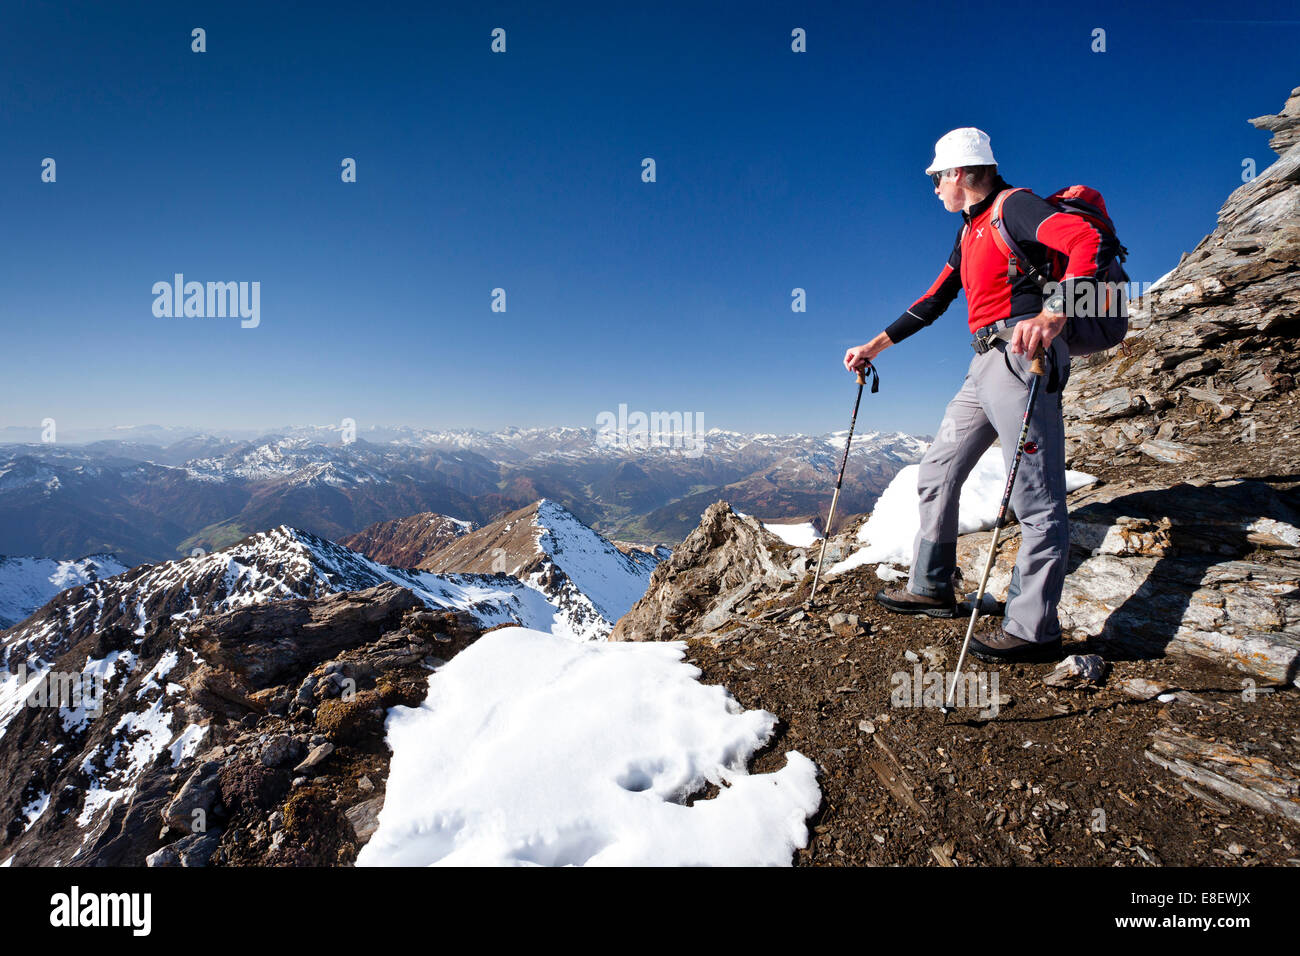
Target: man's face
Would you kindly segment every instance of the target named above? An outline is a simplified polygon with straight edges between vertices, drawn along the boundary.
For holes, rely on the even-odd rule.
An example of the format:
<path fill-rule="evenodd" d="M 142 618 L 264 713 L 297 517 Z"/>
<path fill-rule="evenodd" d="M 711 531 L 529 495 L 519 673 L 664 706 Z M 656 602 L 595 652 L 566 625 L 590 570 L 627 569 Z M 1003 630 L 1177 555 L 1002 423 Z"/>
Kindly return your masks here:
<path fill-rule="evenodd" d="M 943 203 L 948 212 L 960 212 L 963 207 L 963 196 L 957 185 L 959 170 L 945 170 L 940 174 L 940 180 L 935 187 L 935 194 Z"/>

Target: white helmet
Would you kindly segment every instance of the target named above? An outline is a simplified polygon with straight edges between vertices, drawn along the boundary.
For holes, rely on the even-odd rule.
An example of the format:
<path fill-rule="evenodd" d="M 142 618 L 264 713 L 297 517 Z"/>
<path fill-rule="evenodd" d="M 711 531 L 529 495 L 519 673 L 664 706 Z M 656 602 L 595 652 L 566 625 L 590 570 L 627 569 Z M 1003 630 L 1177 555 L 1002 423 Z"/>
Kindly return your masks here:
<path fill-rule="evenodd" d="M 953 129 L 938 140 L 935 147 L 935 158 L 925 172 L 929 175 L 938 172 L 959 167 L 997 165 L 993 156 L 988 135 L 981 130 L 971 127 Z"/>

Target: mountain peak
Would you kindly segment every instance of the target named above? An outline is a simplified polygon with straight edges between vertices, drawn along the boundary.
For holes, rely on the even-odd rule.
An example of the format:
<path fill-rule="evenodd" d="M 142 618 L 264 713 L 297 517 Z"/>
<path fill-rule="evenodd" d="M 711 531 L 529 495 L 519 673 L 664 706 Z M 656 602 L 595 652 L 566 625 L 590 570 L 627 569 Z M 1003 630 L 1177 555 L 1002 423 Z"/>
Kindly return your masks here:
<path fill-rule="evenodd" d="M 338 543 L 384 564 L 407 568 L 416 568 L 431 555 L 455 539 L 478 527 L 473 522 L 432 512 L 421 512 L 411 516 L 375 523 L 357 533 L 341 537 Z"/>
<path fill-rule="evenodd" d="M 568 600 L 589 605 L 593 616 L 613 624 L 645 591 L 651 569 L 659 557 L 650 551 L 636 556 L 626 554 L 553 499 L 541 498 L 531 504 L 514 511 L 481 528 L 466 533 L 425 559 L 418 567 L 442 573 L 506 573 Z"/>

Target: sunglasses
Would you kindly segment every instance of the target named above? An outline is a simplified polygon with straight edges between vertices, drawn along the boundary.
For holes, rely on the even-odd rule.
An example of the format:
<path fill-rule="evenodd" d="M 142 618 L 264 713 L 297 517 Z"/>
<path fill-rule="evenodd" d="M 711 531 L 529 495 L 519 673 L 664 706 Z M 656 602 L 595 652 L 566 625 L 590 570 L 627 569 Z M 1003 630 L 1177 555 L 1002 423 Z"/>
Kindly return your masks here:
<path fill-rule="evenodd" d="M 931 178 L 934 186 L 937 188 L 939 185 L 941 180 L 945 174 L 945 171 L 942 171 L 931 174 Z"/>

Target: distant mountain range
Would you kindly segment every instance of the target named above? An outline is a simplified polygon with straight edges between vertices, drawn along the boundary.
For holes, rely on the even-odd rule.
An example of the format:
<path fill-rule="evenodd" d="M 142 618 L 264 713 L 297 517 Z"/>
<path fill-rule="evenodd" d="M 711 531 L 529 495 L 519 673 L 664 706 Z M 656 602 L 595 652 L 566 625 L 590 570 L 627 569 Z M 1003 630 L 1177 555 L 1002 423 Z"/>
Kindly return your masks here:
<path fill-rule="evenodd" d="M 79 445 L 33 442 L 0 445 L 0 554 L 26 554 L 66 560 L 96 553 L 115 553 L 127 565 L 225 547 L 255 532 L 283 524 L 335 541 L 377 524 L 428 511 L 481 526 L 546 497 L 607 536 L 649 545 L 681 541 L 711 502 L 722 499 L 765 520 L 808 520 L 826 511 L 842 453 L 844 432 L 819 436 L 748 434 L 713 429 L 700 439 L 701 454 L 693 458 L 668 450 L 629 450 L 610 445 L 595 428 L 558 428 L 432 431 L 406 428 L 360 430 L 358 439 L 343 444 L 338 427 L 299 428 L 251 439 L 145 426 L 121 430 L 120 436 Z M 866 432 L 855 436 L 839 510 L 845 516 L 866 511 L 899 469 L 920 459 L 928 440 L 899 433 Z M 3 434 L 26 438 L 25 433 L 8 428 Z"/>

